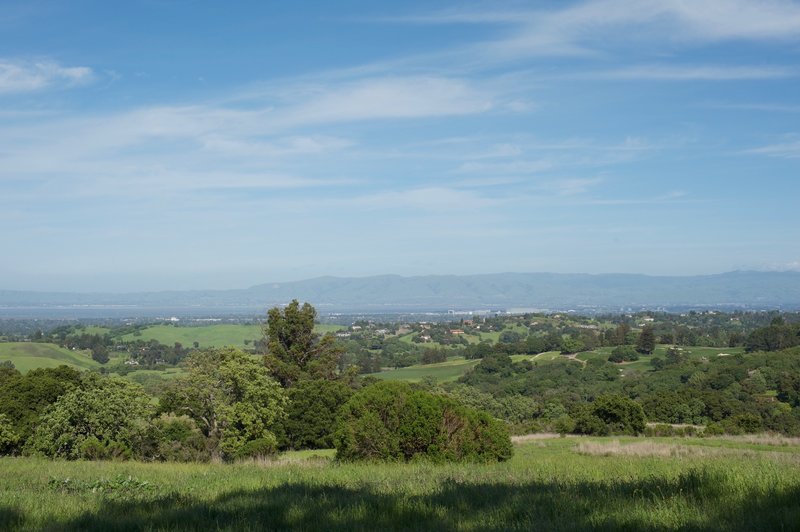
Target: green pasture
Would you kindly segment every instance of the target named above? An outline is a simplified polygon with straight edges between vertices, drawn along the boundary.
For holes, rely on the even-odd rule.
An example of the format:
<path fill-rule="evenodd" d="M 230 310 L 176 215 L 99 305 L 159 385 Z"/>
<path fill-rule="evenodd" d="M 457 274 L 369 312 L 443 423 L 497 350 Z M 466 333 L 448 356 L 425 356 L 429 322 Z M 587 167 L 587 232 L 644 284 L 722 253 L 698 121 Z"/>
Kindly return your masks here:
<path fill-rule="evenodd" d="M 168 324 L 161 325 L 154 325 L 141 330 L 139 335 L 132 333 L 122 336 L 121 340 L 128 342 L 138 340 L 154 340 L 166 345 L 173 345 L 177 342 L 186 347 L 192 347 L 194 342 L 198 342 L 200 348 L 233 346 L 242 348 L 246 347 L 245 341 L 250 341 L 249 347 L 252 347 L 254 341 L 259 340 L 264 336 L 261 324 L 218 324 L 187 327 Z M 314 329 L 319 335 L 340 330 L 343 326 L 328 324 L 317 324 Z"/>
<path fill-rule="evenodd" d="M 497 464 L 364 463 L 343 465 L 331 460 L 331 451 L 292 453 L 273 460 L 223 464 L 171 464 L 124 462 L 69 462 L 27 458 L 0 458 L 0 529 L 11 530 L 344 530 L 795 530 L 800 522 L 800 471 L 797 452 L 774 452 L 724 440 L 716 447 L 711 440 L 580 438 L 537 439 L 516 445 L 513 459 Z M 685 451 L 700 447 L 701 454 Z"/>
<path fill-rule="evenodd" d="M 24 373 L 37 368 L 53 368 L 64 364 L 80 370 L 99 368 L 101 365 L 92 359 L 88 350 L 82 351 L 73 351 L 53 344 L 45 343 L 21 342 L 10 342 L 8 343 L 0 343 L 0 362 L 10 360 L 19 371 Z"/>
<path fill-rule="evenodd" d="M 74 334 L 78 335 L 83 334 L 87 334 L 98 335 L 102 336 L 106 334 L 111 332 L 110 328 L 98 326 L 89 325 L 77 330 Z"/>
<path fill-rule="evenodd" d="M 261 338 L 263 334 L 261 326 L 256 324 L 249 325 L 233 324 L 218 324 L 194 327 L 185 327 L 165 324 L 150 326 L 138 332 L 141 334 L 132 333 L 122 336 L 121 340 L 128 342 L 139 340 L 155 340 L 162 344 L 173 346 L 176 342 L 186 347 L 192 347 L 195 341 L 203 348 L 231 346 L 245 347 L 245 339 L 251 342 Z"/>
<path fill-rule="evenodd" d="M 335 333 L 347 328 L 341 325 L 333 324 L 320 324 L 318 323 L 314 325 L 314 331 L 319 334 Z"/>
<path fill-rule="evenodd" d="M 475 366 L 481 360 L 469 360 L 459 357 L 441 363 L 422 365 L 416 365 L 393 370 L 388 370 L 370 375 L 385 380 L 400 380 L 412 382 L 417 382 L 426 377 L 433 377 L 439 382 L 449 381 L 458 379 L 462 375 L 469 369 Z"/>

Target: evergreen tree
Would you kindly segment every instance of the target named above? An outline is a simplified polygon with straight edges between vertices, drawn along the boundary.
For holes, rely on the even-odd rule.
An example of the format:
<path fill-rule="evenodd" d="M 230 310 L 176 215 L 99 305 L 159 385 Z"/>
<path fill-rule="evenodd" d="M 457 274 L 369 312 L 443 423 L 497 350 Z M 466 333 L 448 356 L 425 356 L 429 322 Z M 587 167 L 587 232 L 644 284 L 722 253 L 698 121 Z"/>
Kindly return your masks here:
<path fill-rule="evenodd" d="M 642 330 L 637 340 L 636 349 L 639 353 L 646 354 L 652 354 L 655 349 L 656 343 L 655 334 L 652 325 L 646 325 Z"/>

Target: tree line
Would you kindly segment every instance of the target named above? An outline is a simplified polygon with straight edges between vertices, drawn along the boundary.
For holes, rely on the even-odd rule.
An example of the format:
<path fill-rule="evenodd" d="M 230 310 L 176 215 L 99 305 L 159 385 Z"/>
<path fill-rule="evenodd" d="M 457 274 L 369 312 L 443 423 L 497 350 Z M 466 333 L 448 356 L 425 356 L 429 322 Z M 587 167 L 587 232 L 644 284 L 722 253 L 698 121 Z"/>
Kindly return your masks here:
<path fill-rule="evenodd" d="M 12 368 L 0 367 L 0 453 L 25 454 L 71 459 L 132 459 L 170 461 L 232 460 L 272 455 L 282 449 L 335 447 L 340 460 L 409 460 L 421 456 L 434 461 L 463 460 L 505 460 L 512 454 L 507 426 L 486 413 L 472 409 L 443 394 L 436 394 L 405 384 L 364 381 L 355 372 L 338 369 L 342 351 L 330 335 L 321 336 L 312 331 L 316 314 L 313 306 L 295 301 L 283 308 L 270 309 L 265 329 L 268 348 L 263 358 L 232 348 L 191 351 L 184 361 L 185 373 L 173 379 L 156 402 L 137 384 L 123 378 L 65 368 L 33 370 L 24 376 Z"/>

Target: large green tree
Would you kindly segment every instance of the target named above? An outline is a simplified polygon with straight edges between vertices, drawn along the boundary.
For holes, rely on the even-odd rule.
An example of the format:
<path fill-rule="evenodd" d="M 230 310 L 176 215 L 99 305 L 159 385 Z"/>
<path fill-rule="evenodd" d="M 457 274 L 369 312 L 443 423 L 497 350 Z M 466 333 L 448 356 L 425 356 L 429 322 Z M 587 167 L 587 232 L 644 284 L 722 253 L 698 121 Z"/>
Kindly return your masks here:
<path fill-rule="evenodd" d="M 337 412 L 341 405 L 348 401 L 353 394 L 353 390 L 343 382 L 337 381 L 309 380 L 300 382 L 287 390 L 289 398 L 287 409 L 287 416 L 283 426 L 285 431 L 284 438 L 286 446 L 293 449 L 316 448 L 331 448 L 333 444 L 332 436 L 335 429 Z"/>
<path fill-rule="evenodd" d="M 44 412 L 31 438 L 27 441 L 25 450 L 30 453 L 70 459 L 87 458 L 108 458 L 116 456 L 129 456 L 134 454 L 147 430 L 147 424 L 153 410 L 150 399 L 139 385 L 120 378 L 102 378 L 94 376 L 90 382 L 63 395 Z"/>
<path fill-rule="evenodd" d="M 286 394 L 257 358 L 233 348 L 194 352 L 187 360 L 188 375 L 176 379 L 162 401 L 162 410 L 185 414 L 194 419 L 203 433 L 211 439 L 211 445 L 226 458 L 236 457 L 245 446 L 258 442 L 259 449 L 277 449 L 277 439 L 274 432 L 275 427 L 283 420 L 286 403 Z"/>
<path fill-rule="evenodd" d="M 651 354 L 654 352 L 656 345 L 656 341 L 654 329 L 651 325 L 645 325 L 642 330 L 636 342 L 636 351 L 643 354 Z"/>
<path fill-rule="evenodd" d="M 307 302 L 301 306 L 297 300 L 293 301 L 283 309 L 276 307 L 269 310 L 264 332 L 267 339 L 267 352 L 265 356 L 265 365 L 284 387 L 289 387 L 299 381 L 312 379 L 333 380 L 338 377 L 337 369 L 344 350 L 336 344 L 335 337 L 330 334 L 321 336 L 313 331 L 317 311 Z"/>
<path fill-rule="evenodd" d="M 82 377 L 81 373 L 74 369 L 66 366 L 61 366 L 54 368 L 41 368 L 32 370 L 24 375 L 13 369 L 5 368 L 0 368 L 0 414 L 7 415 L 7 421 L 14 431 L 23 440 L 28 438 L 39 421 L 39 417 L 44 410 L 61 396 L 77 387 L 90 384 L 90 379 Z"/>

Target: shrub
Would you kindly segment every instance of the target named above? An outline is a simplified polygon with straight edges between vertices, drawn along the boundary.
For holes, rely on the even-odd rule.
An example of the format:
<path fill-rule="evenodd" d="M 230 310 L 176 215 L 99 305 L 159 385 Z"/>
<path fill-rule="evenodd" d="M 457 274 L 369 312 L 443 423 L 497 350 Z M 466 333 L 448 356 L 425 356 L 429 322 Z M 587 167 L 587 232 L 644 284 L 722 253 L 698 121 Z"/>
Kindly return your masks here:
<path fill-rule="evenodd" d="M 79 458 L 89 460 L 127 460 L 132 458 L 133 454 L 130 448 L 123 443 L 108 440 L 100 441 L 96 436 L 90 436 L 81 442 L 78 446 L 77 454 Z"/>
<path fill-rule="evenodd" d="M 238 459 L 257 458 L 262 458 L 274 455 L 277 451 L 277 440 L 273 437 L 265 437 L 249 441 L 241 446 L 235 453 L 234 458 Z"/>
<path fill-rule="evenodd" d="M 363 389 L 357 393 L 342 407 L 339 426 L 334 439 L 338 460 L 408 460 L 423 458 L 435 461 L 482 461 L 505 460 L 511 457 L 512 447 L 506 425 L 485 413 L 470 409 L 449 398 L 414 389 L 407 384 L 398 382 L 382 382 Z"/>
<path fill-rule="evenodd" d="M 644 412 L 641 405 L 632 399 L 618 395 L 609 394 L 598 397 L 594 402 L 592 406 L 593 414 L 602 420 L 609 428 L 610 432 L 617 434 L 639 434 L 644 431 L 646 424 L 646 420 Z"/>
<path fill-rule="evenodd" d="M 573 431 L 578 434 L 594 435 L 603 436 L 609 434 L 609 428 L 606 423 L 595 414 L 590 406 L 586 405 L 578 410 L 574 415 Z"/>
<path fill-rule="evenodd" d="M 633 346 L 627 345 L 622 345 L 614 348 L 608 359 L 609 362 L 621 363 L 622 362 L 639 360 L 639 354 Z"/>
<path fill-rule="evenodd" d="M 352 390 L 345 384 L 337 381 L 315 380 L 299 382 L 287 391 L 289 400 L 286 410 L 287 417 L 283 424 L 283 438 L 286 446 L 293 449 L 314 448 L 329 448 L 333 446 L 333 435 L 338 410 L 352 395 Z"/>
<path fill-rule="evenodd" d="M 152 411 L 150 399 L 138 385 L 119 378 L 98 379 L 89 388 L 73 390 L 63 395 L 45 411 L 37 428 L 26 444 L 26 451 L 35 454 L 72 459 L 83 458 L 86 454 L 111 453 L 122 458 L 125 454 L 118 445 L 131 449 L 135 448 L 146 432 L 148 420 Z M 110 445 L 114 447 L 103 450 L 99 447 Z"/>
<path fill-rule="evenodd" d="M 179 416 L 164 414 L 152 421 L 150 427 L 143 451 L 143 455 L 149 458 L 161 461 L 178 462 L 204 462 L 210 459 L 207 440 L 200 431 L 194 421 L 187 416 Z"/>
<path fill-rule="evenodd" d="M 0 455 L 9 454 L 14 451 L 19 441 L 18 435 L 13 431 L 8 419 L 4 414 L 0 414 Z"/>

